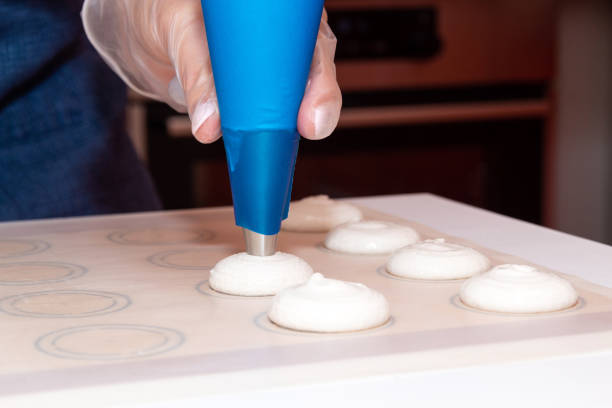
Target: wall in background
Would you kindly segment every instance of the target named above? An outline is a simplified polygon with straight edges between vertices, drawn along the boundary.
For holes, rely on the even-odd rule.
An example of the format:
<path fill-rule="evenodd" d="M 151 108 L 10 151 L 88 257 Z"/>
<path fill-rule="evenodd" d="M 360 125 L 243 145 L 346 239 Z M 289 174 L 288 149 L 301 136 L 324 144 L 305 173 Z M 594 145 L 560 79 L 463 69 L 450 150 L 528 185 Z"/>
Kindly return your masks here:
<path fill-rule="evenodd" d="M 569 233 L 612 244 L 612 2 L 605 0 L 566 0 L 560 3 L 558 30 L 558 72 L 557 85 L 558 107 L 556 126 L 556 167 L 554 185 L 554 204 L 552 224 L 556 228 Z"/>

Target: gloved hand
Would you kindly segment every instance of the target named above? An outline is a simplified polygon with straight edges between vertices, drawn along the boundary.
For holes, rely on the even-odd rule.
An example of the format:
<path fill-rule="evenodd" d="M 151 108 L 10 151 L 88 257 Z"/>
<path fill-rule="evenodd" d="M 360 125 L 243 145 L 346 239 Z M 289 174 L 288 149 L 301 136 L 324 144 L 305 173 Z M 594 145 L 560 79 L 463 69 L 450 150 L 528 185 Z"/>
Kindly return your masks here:
<path fill-rule="evenodd" d="M 200 0 L 85 0 L 81 14 L 86 33 L 90 41 L 108 64 L 131 88 L 146 96 L 166 102 L 179 112 L 188 112 L 192 123 L 192 132 L 199 142 L 210 143 L 221 137 L 220 118 L 201 8 Z M 324 12 L 320 26 L 312 63 L 304 97 L 298 115 L 298 132 L 308 139 L 320 139 L 328 136 L 337 125 L 341 106 L 341 95 L 336 79 L 334 61 L 336 39 L 327 23 L 327 16 Z"/>

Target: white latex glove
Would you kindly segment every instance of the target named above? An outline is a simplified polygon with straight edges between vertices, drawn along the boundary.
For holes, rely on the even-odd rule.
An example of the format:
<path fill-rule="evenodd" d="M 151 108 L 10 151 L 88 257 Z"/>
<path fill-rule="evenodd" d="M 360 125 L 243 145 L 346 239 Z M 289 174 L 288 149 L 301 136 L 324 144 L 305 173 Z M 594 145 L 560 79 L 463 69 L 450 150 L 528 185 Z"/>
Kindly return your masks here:
<path fill-rule="evenodd" d="M 198 141 L 205 143 L 213 142 L 221 136 L 220 119 L 200 0 L 85 0 L 81 14 L 86 34 L 93 45 L 112 69 L 134 90 L 144 95 L 167 103 L 178 111 L 189 113 L 192 125 L 192 132 Z M 336 39 L 327 23 L 327 16 L 324 12 L 320 26 L 309 77 L 298 117 L 298 132 L 308 139 L 320 139 L 328 136 L 337 125 L 341 106 L 341 95 L 336 79 L 334 60 Z"/>

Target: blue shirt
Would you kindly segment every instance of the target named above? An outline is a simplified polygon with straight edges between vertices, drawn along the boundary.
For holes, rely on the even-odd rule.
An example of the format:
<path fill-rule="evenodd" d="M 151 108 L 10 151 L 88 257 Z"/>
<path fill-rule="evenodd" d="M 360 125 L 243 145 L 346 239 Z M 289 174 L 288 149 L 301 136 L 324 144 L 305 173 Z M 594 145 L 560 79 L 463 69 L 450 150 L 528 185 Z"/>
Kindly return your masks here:
<path fill-rule="evenodd" d="M 82 0 L 0 0 L 0 220 L 23 219 L 151 210 L 160 209 L 160 203 L 148 173 L 139 162 L 125 130 L 124 118 L 126 89 L 123 84 L 102 61 L 85 37 L 79 14 Z"/>

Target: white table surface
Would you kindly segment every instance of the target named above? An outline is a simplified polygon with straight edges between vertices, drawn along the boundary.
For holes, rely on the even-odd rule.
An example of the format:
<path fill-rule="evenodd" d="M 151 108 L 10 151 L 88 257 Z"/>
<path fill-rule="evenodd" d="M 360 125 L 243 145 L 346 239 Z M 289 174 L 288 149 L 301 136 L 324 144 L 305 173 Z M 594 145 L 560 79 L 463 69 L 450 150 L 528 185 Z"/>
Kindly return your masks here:
<path fill-rule="evenodd" d="M 240 393 L 200 396 L 192 389 L 181 390 L 170 383 L 161 382 L 151 386 L 168 388 L 168 400 L 146 405 L 130 403 L 124 406 L 169 407 L 200 407 L 204 406 L 295 407 L 332 406 L 345 407 L 441 407 L 446 405 L 477 407 L 612 407 L 612 347 L 611 343 L 609 351 L 556 358 L 536 359 L 512 363 L 472 366 L 449 370 L 435 370 L 344 380 L 331 383 L 322 381 L 276 388 L 262 387 Z M 449 234 L 461 237 L 498 251 L 513 254 L 564 273 L 578 276 L 601 285 L 612 287 L 612 247 L 519 221 L 428 194 L 404 195 L 351 199 L 351 202 L 393 215 L 417 221 Z M 49 395 L 45 406 L 62 406 L 62 402 Z M 92 394 L 84 389 L 82 393 L 83 406 L 87 406 L 87 400 Z M 129 396 L 130 388 L 116 391 Z M 142 387 L 132 393 L 143 392 Z M 137 397 L 125 400 L 138 401 Z"/>

